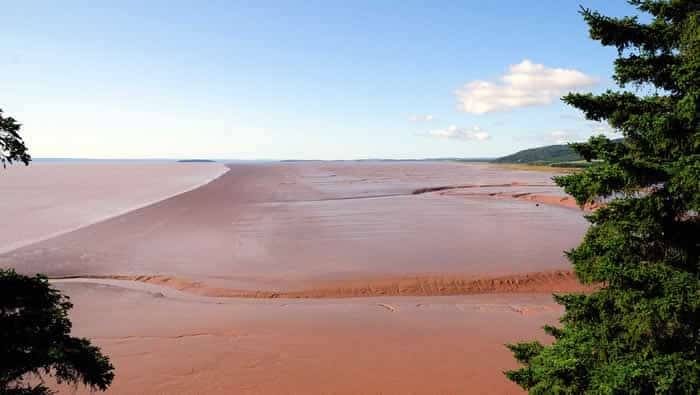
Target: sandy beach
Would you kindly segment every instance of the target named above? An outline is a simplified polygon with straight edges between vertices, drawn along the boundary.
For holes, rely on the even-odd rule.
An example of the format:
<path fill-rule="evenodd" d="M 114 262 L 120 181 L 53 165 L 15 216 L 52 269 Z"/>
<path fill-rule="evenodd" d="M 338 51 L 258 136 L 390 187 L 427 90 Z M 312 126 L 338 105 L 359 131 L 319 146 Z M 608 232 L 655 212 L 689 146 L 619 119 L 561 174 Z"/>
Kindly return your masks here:
<path fill-rule="evenodd" d="M 112 393 L 520 393 L 519 388 L 506 380 L 501 372 L 516 365 L 503 343 L 535 338 L 546 340 L 540 327 L 555 322 L 562 310 L 551 301 L 551 292 L 584 291 L 573 277 L 562 252 L 576 245 L 587 228 L 580 209 L 574 208 L 551 179 L 553 173 L 505 169 L 490 165 L 443 162 L 289 162 L 261 164 L 231 164 L 227 172 L 199 187 L 128 212 L 0 255 L 0 264 L 25 273 L 47 272 L 76 305 L 72 315 L 75 334 L 92 338 L 113 358 L 117 371 Z"/>

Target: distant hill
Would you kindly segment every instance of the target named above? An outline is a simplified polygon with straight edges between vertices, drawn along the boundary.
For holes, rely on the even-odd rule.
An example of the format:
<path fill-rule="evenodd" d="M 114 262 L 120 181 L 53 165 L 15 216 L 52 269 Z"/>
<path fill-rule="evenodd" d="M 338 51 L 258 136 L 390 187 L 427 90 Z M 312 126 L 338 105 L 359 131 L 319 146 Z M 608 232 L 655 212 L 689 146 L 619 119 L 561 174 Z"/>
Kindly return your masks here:
<path fill-rule="evenodd" d="M 545 165 L 562 162 L 572 162 L 581 161 L 583 158 L 567 145 L 551 145 L 547 146 L 523 150 L 510 155 L 493 160 L 494 163 L 515 163 L 522 164 Z"/>
<path fill-rule="evenodd" d="M 562 144 L 560 145 L 552 145 L 517 151 L 519 152 L 490 161 L 494 163 L 540 165 L 556 167 L 573 168 L 579 168 L 593 166 L 600 164 L 600 160 L 594 160 L 590 162 L 586 161 L 568 145 Z M 610 141 L 622 144 L 625 138 L 615 138 Z"/>
<path fill-rule="evenodd" d="M 181 163 L 212 163 L 216 162 L 215 160 L 203 159 L 182 159 L 184 160 L 179 160 L 176 162 Z"/>

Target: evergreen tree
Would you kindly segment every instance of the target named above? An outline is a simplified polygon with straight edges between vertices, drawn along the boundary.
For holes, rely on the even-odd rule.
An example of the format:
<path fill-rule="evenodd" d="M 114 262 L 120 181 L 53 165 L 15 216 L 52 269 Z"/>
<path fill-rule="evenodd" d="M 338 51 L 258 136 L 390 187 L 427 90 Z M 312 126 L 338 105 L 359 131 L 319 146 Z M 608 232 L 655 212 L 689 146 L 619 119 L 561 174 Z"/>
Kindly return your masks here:
<path fill-rule="evenodd" d="M 631 4 L 650 16 L 649 23 L 641 23 L 637 17 L 611 18 L 585 8 L 581 12 L 590 29 L 591 38 L 618 49 L 614 78 L 623 90 L 599 94 L 569 94 L 562 100 L 582 110 L 589 120 L 605 121 L 624 134 L 624 140 L 614 142 L 602 136 L 592 138 L 586 143 L 572 145 L 586 160 L 601 159 L 605 163 L 579 173 L 556 178 L 556 182 L 580 204 L 607 199 L 608 203 L 587 217 L 591 225 L 581 245 L 567 253 L 581 282 L 600 286 L 592 295 L 555 295 L 555 300 L 566 308 L 559 327 L 545 327 L 545 331 L 554 337 L 554 343 L 546 347 L 537 342 L 508 345 L 523 368 L 505 373 L 509 378 L 533 394 L 700 394 L 700 279 L 699 275 L 700 227 L 700 0 L 630 0 Z"/>
<path fill-rule="evenodd" d="M 0 163 L 5 167 L 8 163 L 11 164 L 15 161 L 20 161 L 27 165 L 28 165 L 31 159 L 23 140 L 19 134 L 21 126 L 13 117 L 3 117 L 3 112 L 0 108 Z"/>

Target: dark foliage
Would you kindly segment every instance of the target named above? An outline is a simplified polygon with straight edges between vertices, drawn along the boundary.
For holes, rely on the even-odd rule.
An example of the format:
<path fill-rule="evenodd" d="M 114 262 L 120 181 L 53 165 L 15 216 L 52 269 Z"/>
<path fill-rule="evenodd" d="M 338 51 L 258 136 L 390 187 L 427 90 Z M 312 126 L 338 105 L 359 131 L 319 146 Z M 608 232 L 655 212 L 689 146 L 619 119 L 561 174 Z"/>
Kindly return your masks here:
<path fill-rule="evenodd" d="M 600 136 L 572 147 L 587 160 L 603 160 L 602 164 L 579 173 L 557 178 L 557 182 L 581 204 L 604 198 L 614 198 L 610 203 L 588 216 L 591 226 L 581 245 L 567 253 L 579 279 L 586 283 L 599 283 L 603 287 L 590 295 L 563 295 L 554 297 L 565 309 L 561 328 L 545 328 L 555 338 L 552 345 L 544 346 L 537 342 L 509 345 L 523 368 L 505 373 L 509 378 L 534 394 L 700 394 L 700 57 L 700 2 L 696 0 L 635 0 L 630 3 L 651 16 L 651 22 L 642 25 L 636 17 L 611 18 L 587 9 L 581 11 L 590 28 L 591 37 L 604 45 L 617 47 L 619 55 L 615 63 L 615 78 L 621 87 L 654 87 L 656 92 L 646 96 L 625 92 L 609 91 L 600 95 L 570 94 L 562 100 L 584 111 L 589 120 L 605 120 L 625 135 L 624 141 L 612 141 Z"/>
<path fill-rule="evenodd" d="M 533 164 L 548 164 L 558 162 L 570 162 L 582 160 L 582 157 L 568 145 L 552 145 L 548 146 L 533 148 L 519 151 L 513 154 L 493 160 L 494 163 L 510 163 Z"/>
<path fill-rule="evenodd" d="M 86 339 L 70 337 L 71 324 L 67 312 L 73 307 L 67 297 L 50 287 L 47 278 L 41 275 L 30 277 L 18 274 L 13 270 L 0 270 L 0 394 L 47 394 L 52 393 L 42 384 L 35 384 L 41 381 L 41 375 L 54 375 L 58 382 L 81 383 L 95 390 L 105 390 L 110 384 L 113 378 L 113 368 L 108 359 Z"/>
<path fill-rule="evenodd" d="M 5 167 L 8 163 L 11 164 L 15 161 L 19 161 L 27 165 L 31 159 L 23 140 L 19 134 L 19 130 L 21 126 L 13 117 L 3 117 L 3 112 L 0 108 L 0 163 Z"/>

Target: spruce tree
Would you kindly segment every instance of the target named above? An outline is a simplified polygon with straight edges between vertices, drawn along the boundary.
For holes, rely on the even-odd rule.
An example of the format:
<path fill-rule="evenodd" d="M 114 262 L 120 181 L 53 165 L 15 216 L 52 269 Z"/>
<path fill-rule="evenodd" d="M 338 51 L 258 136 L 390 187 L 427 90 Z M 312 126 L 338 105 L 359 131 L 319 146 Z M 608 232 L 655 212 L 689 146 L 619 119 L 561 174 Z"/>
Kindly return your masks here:
<path fill-rule="evenodd" d="M 605 121 L 624 135 L 623 141 L 612 141 L 602 136 L 592 138 L 586 143 L 572 145 L 586 160 L 601 159 L 604 163 L 579 173 L 556 178 L 556 182 L 580 204 L 597 201 L 606 203 L 587 217 L 591 225 L 581 244 L 567 254 L 580 281 L 598 286 L 592 294 L 555 295 L 555 300 L 566 308 L 559 327 L 545 326 L 545 331 L 554 337 L 553 344 L 545 346 L 537 342 L 508 345 L 523 367 L 505 374 L 532 394 L 700 394 L 700 281 L 699 277 L 700 223 L 700 0 L 631 0 L 631 4 L 651 18 L 645 24 L 636 17 L 612 18 L 588 9 L 580 11 L 590 28 L 590 38 L 617 49 L 614 79 L 622 89 L 599 94 L 569 94 L 562 100 L 583 111 L 588 120 Z"/>

